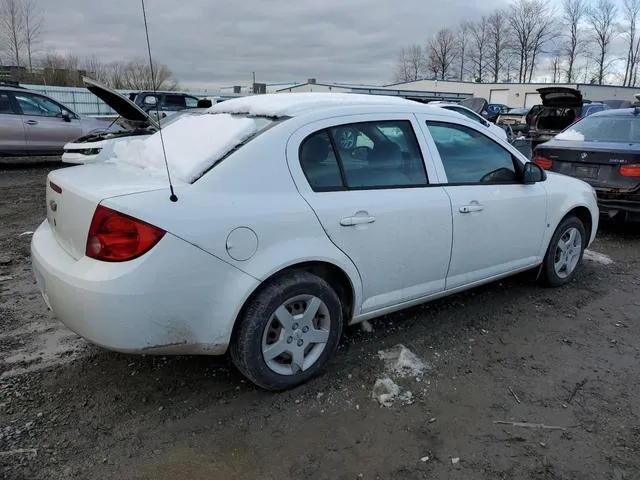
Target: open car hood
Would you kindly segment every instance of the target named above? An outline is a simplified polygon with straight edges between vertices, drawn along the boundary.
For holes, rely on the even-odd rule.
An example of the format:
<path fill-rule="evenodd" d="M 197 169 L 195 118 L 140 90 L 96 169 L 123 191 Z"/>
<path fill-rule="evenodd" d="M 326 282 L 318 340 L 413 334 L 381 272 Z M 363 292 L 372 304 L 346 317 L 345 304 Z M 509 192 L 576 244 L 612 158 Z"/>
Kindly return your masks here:
<path fill-rule="evenodd" d="M 473 97 L 462 100 L 459 104 L 469 109 L 482 116 L 482 112 L 488 112 L 488 103 L 485 98 L 477 97 Z"/>
<path fill-rule="evenodd" d="M 158 128 L 158 123 L 133 102 L 115 91 L 85 76 L 83 80 L 86 85 L 88 90 L 99 98 L 115 111 L 118 115 L 138 128 L 150 127 Z"/>
<path fill-rule="evenodd" d="M 537 91 L 541 97 L 543 106 L 548 107 L 581 107 L 583 103 L 583 98 L 581 92 L 576 89 L 565 87 L 545 87 L 537 89 Z"/>

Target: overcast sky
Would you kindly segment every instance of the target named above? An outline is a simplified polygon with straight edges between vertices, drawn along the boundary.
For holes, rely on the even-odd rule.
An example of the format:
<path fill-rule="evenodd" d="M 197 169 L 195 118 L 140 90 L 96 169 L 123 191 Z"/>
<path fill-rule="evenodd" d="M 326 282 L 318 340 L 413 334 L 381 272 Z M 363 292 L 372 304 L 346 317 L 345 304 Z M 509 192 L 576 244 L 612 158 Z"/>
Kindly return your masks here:
<path fill-rule="evenodd" d="M 408 44 L 423 43 L 430 34 L 447 25 L 455 26 L 463 19 L 473 20 L 503 4 L 504 0 L 477 2 L 466 0 L 394 0 L 216 0 L 146 0 L 152 51 L 155 60 L 167 64 L 184 87 L 209 88 L 251 83 L 251 72 L 256 71 L 256 80 L 269 83 L 303 81 L 312 76 L 322 81 L 361 83 L 388 83 L 392 81 L 394 66 L 399 50 Z M 45 10 L 46 29 L 42 35 L 43 49 L 73 54 L 82 57 L 94 55 L 106 61 L 145 56 L 146 50 L 140 0 L 41 0 L 40 4 Z"/>

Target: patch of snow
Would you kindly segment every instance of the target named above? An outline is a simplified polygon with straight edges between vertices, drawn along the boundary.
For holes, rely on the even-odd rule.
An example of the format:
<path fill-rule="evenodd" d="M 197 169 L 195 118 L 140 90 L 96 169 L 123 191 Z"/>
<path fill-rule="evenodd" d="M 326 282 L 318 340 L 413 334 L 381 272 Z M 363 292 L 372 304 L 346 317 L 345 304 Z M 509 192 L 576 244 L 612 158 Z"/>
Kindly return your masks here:
<path fill-rule="evenodd" d="M 419 358 L 402 344 L 399 344 L 386 351 L 378 351 L 379 358 L 384 361 L 387 369 L 401 377 L 410 376 L 418 377 L 422 375 L 425 369 L 431 369 L 432 367 Z"/>
<path fill-rule="evenodd" d="M 129 164 L 155 174 L 166 174 L 166 169 L 162 146 L 163 139 L 170 172 L 173 179 L 188 183 L 192 182 L 200 176 L 219 159 L 255 133 L 258 127 L 255 119 L 235 117 L 228 114 L 208 115 L 186 116 L 162 129 L 162 139 L 159 132 L 147 137 L 114 143 L 112 156 L 105 160 L 108 162 Z"/>
<path fill-rule="evenodd" d="M 369 333 L 373 332 L 373 328 L 370 322 L 366 320 L 365 320 L 360 323 L 362 331 Z"/>
<path fill-rule="evenodd" d="M 553 138 L 557 140 L 574 141 L 584 141 L 585 139 L 583 134 L 573 129 L 568 129 L 567 131 L 561 132 Z"/>
<path fill-rule="evenodd" d="M 295 115 L 311 109 L 335 106 L 366 105 L 415 105 L 415 102 L 402 98 L 383 95 L 373 95 L 342 93 L 316 92 L 305 92 L 301 93 L 287 93 L 265 94 L 231 99 L 214 105 L 207 110 L 212 113 L 223 113 L 246 114 L 256 116 L 278 117 Z"/>
<path fill-rule="evenodd" d="M 34 232 L 32 231 L 26 231 L 18 235 L 18 237 L 26 236 L 31 235 L 33 235 Z"/>
<path fill-rule="evenodd" d="M 460 459 L 458 457 L 455 457 L 451 458 L 452 465 L 453 463 L 454 465 L 459 463 Z"/>
<path fill-rule="evenodd" d="M 372 397 L 376 399 L 381 406 L 391 407 L 400 393 L 400 388 L 390 377 L 384 377 L 386 378 L 379 379 L 375 382 L 372 393 Z"/>
<path fill-rule="evenodd" d="M 604 254 L 592 251 L 588 249 L 584 251 L 583 258 L 587 260 L 605 265 L 610 265 L 614 263 L 612 259 L 608 256 Z"/>

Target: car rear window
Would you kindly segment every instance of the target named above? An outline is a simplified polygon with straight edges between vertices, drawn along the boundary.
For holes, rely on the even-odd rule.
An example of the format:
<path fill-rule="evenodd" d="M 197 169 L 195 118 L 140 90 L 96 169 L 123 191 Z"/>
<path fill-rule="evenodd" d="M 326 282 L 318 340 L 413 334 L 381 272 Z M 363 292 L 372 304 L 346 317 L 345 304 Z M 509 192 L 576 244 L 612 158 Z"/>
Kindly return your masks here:
<path fill-rule="evenodd" d="M 555 136 L 555 140 L 574 141 L 604 142 L 623 143 L 640 143 L 640 117 L 634 116 L 612 116 L 591 116 L 583 119 L 562 132 Z"/>

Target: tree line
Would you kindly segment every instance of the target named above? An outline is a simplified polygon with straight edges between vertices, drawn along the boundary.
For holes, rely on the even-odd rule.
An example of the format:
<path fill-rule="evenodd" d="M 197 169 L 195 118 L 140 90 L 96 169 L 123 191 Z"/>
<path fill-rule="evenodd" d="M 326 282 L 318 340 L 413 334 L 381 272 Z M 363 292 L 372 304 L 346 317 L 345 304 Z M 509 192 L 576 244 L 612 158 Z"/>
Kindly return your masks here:
<path fill-rule="evenodd" d="M 0 71 L 4 66 L 23 67 L 29 72 L 29 79 L 40 78 L 45 84 L 63 86 L 83 86 L 82 78 L 83 73 L 115 89 L 149 90 L 154 88 L 160 90 L 176 90 L 178 86 L 169 67 L 163 64 L 154 62 L 152 75 L 148 60 L 141 58 L 109 62 L 104 62 L 96 57 L 92 57 L 83 59 L 71 54 L 61 54 L 44 49 L 45 17 L 36 0 L 0 0 Z M 18 81 L 22 80 L 20 69 L 13 74 Z M 39 75 L 33 76 L 35 70 Z"/>
<path fill-rule="evenodd" d="M 532 82 L 537 75 L 545 74 L 554 82 L 605 84 L 612 83 L 628 86 L 637 86 L 640 66 L 640 35 L 637 30 L 640 11 L 640 0 L 624 0 L 619 6 L 611 0 L 563 0 L 558 7 L 549 0 L 513 0 L 507 8 L 497 10 L 473 22 L 465 21 L 453 28 L 442 28 L 421 44 L 414 44 L 401 49 L 393 77 L 396 82 L 407 82 L 425 78 L 459 80 L 479 82 Z M 624 45 L 624 51 L 614 51 L 615 45 Z"/>

